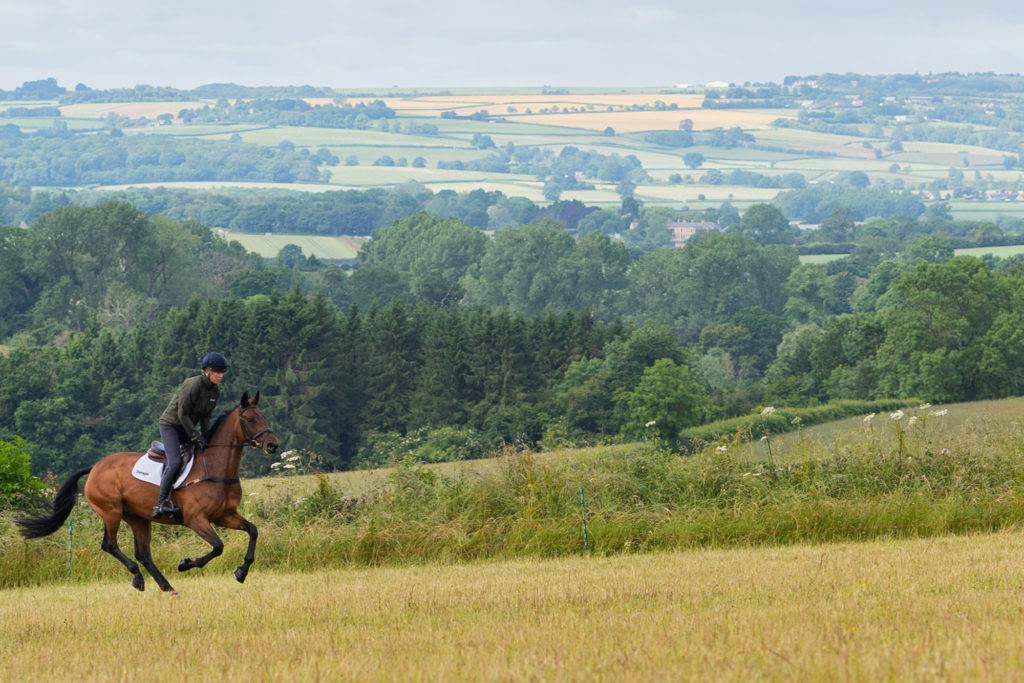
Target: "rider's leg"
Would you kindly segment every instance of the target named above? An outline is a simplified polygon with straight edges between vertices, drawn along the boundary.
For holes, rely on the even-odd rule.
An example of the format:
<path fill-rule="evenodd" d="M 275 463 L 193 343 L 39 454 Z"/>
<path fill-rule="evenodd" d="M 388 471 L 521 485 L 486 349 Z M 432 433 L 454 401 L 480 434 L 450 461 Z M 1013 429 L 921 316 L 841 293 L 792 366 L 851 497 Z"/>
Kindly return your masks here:
<path fill-rule="evenodd" d="M 179 473 L 182 461 L 181 450 L 181 437 L 179 432 L 176 428 L 166 425 L 160 425 L 159 429 L 165 450 L 165 462 L 158 495 L 157 504 L 153 510 L 152 517 L 156 518 L 171 513 L 175 508 L 167 501 L 173 484 Z"/>

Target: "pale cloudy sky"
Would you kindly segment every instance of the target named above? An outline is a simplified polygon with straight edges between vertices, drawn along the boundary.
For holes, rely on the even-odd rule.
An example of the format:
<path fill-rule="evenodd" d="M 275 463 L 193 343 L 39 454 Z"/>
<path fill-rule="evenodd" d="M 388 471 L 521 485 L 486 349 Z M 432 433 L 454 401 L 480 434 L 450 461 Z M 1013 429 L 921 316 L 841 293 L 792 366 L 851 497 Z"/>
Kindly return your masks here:
<path fill-rule="evenodd" d="M 788 2 L 653 0 L 363 0 L 175 0 L 153 1 L 82 0 L 0 0 L 0 89 L 11 90 L 26 81 L 53 77 L 64 87 L 116 88 L 145 84 L 189 88 L 208 83 L 232 82 L 244 85 L 308 85 L 344 88 L 377 87 L 669 86 L 680 83 L 781 81 L 785 76 L 834 72 L 883 73 L 976 72 L 1018 73 L 1024 70 L 1024 13 L 1006 0 L 976 3 L 865 0 L 843 4 L 803 0 Z"/>

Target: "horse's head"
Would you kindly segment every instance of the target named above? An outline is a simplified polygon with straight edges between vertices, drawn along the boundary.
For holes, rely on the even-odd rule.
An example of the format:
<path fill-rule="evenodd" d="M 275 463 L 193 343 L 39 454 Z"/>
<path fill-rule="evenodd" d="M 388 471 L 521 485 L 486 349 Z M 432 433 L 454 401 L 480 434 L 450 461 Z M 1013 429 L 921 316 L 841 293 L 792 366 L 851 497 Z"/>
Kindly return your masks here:
<path fill-rule="evenodd" d="M 257 408 L 261 396 L 259 390 L 250 402 L 248 392 L 243 393 L 238 410 L 237 440 L 260 450 L 267 455 L 272 455 L 277 449 L 279 445 L 277 438 L 269 428 L 265 417 Z"/>

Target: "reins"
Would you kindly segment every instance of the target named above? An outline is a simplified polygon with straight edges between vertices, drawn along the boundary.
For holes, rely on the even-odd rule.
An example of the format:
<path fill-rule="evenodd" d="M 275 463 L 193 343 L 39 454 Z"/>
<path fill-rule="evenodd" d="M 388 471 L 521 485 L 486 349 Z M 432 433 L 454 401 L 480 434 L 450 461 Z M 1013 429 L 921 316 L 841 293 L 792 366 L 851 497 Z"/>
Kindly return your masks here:
<path fill-rule="evenodd" d="M 199 479 L 186 482 L 180 488 L 207 481 L 211 481 L 216 483 L 233 484 L 240 483 L 240 478 L 233 478 L 214 476 L 209 475 L 206 454 L 206 450 L 212 447 L 249 447 L 263 449 L 256 439 L 264 434 L 270 432 L 270 428 L 265 428 L 251 436 L 246 434 L 245 423 L 240 419 L 243 412 L 256 406 L 247 406 L 239 409 L 239 427 L 247 441 L 235 443 L 208 444 L 202 452 L 198 453 L 193 457 L 201 457 L 204 471 L 204 476 Z"/>

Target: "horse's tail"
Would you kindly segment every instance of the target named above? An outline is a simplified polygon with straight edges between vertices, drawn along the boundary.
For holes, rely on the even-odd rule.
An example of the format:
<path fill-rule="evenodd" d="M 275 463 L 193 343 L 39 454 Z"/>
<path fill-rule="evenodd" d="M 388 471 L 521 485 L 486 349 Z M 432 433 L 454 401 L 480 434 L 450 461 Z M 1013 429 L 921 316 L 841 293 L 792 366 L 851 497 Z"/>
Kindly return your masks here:
<path fill-rule="evenodd" d="M 90 472 L 92 467 L 74 473 L 59 489 L 53 502 L 53 510 L 52 514 L 31 518 L 22 518 L 14 520 L 21 534 L 27 538 L 40 538 L 51 534 L 58 530 L 70 515 L 78 495 L 78 480 Z"/>

